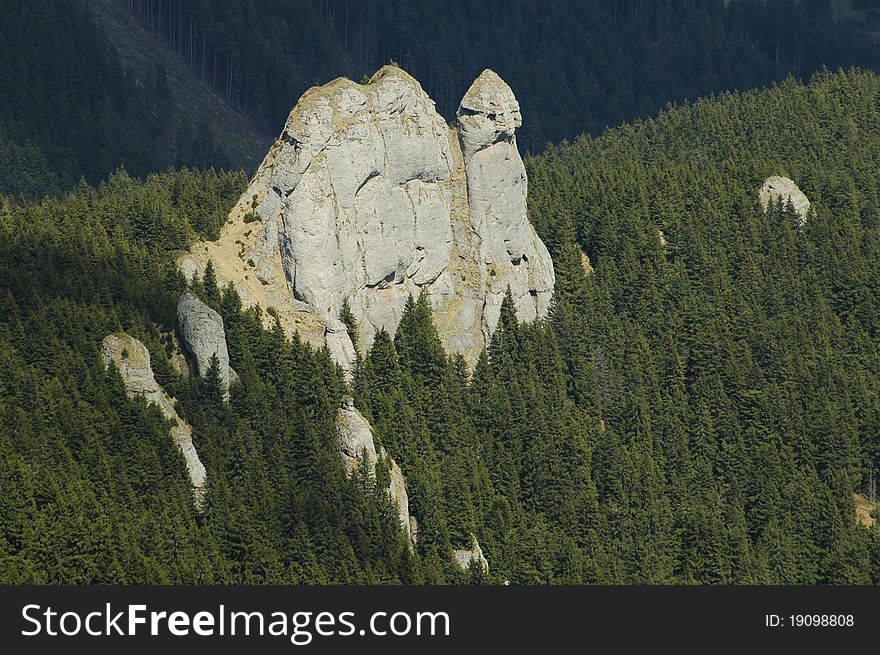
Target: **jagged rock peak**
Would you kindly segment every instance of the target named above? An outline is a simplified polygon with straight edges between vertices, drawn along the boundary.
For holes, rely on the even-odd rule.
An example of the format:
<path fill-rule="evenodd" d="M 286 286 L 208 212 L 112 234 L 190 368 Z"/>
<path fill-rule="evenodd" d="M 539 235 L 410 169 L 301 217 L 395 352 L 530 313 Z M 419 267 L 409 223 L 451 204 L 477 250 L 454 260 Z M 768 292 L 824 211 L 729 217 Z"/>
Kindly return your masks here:
<path fill-rule="evenodd" d="M 548 310 L 555 281 L 551 256 L 527 219 L 527 178 L 525 168 L 516 144 L 515 131 L 522 123 L 519 105 L 510 87 L 491 70 L 485 70 L 466 92 L 457 113 L 457 124 L 465 166 L 468 197 L 469 224 L 477 237 L 478 261 L 482 262 L 478 295 L 484 302 L 481 326 L 486 344 L 495 328 L 506 289 L 510 287 L 519 320 L 529 321 L 544 316 Z"/>
<path fill-rule="evenodd" d="M 164 416 L 174 424 L 170 429 L 170 435 L 184 458 L 194 496 L 194 503 L 198 509 L 202 509 L 205 499 L 206 471 L 192 442 L 192 429 L 177 414 L 172 400 L 157 382 L 152 371 L 149 352 L 142 342 L 124 333 L 107 335 L 103 340 L 101 353 L 104 364 L 108 369 L 111 363 L 117 368 L 124 382 L 128 397 L 143 396 L 148 403 L 156 405 Z"/>
<path fill-rule="evenodd" d="M 357 344 L 368 349 L 379 328 L 394 334 L 408 296 L 428 291 L 440 335 L 448 351 L 461 352 L 473 364 L 493 332 L 505 291 L 510 285 L 520 319 L 529 321 L 547 312 L 554 282 L 551 257 L 526 218 L 526 175 L 513 134 L 522 121 L 513 91 L 490 70 L 481 75 L 464 98 L 455 127 L 449 128 L 417 81 L 396 66 L 384 66 L 365 85 L 341 78 L 306 92 L 289 115 L 284 128 L 225 225 L 219 241 L 196 244 L 179 265 L 192 277 L 210 258 L 222 283 L 233 283 L 245 304 L 272 307 L 288 334 L 295 332 L 314 345 L 325 344 L 346 371 L 353 361 L 352 335 L 334 323 L 346 299 L 358 324 Z"/>
<path fill-rule="evenodd" d="M 804 226 L 808 219 L 811 203 L 794 181 L 786 177 L 772 176 L 765 180 L 759 192 L 759 200 L 765 212 L 769 210 L 771 202 L 791 202 L 793 208 L 799 218 L 799 225 Z"/>
<path fill-rule="evenodd" d="M 219 364 L 220 376 L 228 393 L 230 381 L 230 372 L 229 359 L 222 316 L 199 299 L 191 290 L 187 289 L 182 296 L 177 307 L 178 329 L 183 346 L 192 358 L 196 374 L 204 377 L 210 366 L 211 358 L 216 355 Z"/>

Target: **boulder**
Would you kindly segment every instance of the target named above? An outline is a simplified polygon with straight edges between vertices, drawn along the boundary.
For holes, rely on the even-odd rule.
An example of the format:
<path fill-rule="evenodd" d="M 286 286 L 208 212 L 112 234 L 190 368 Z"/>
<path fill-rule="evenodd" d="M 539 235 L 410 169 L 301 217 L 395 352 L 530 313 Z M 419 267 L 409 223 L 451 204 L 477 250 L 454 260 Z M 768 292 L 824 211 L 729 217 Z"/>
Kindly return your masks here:
<path fill-rule="evenodd" d="M 178 330 L 182 344 L 192 358 L 196 375 L 204 376 L 210 367 L 211 358 L 216 355 L 220 369 L 220 377 L 226 388 L 228 397 L 228 390 L 231 379 L 229 360 L 222 316 L 199 299 L 191 290 L 187 289 L 182 296 L 177 307 Z"/>
<path fill-rule="evenodd" d="M 376 450 L 371 426 L 355 406 L 352 397 L 345 397 L 342 402 L 337 413 L 336 421 L 339 449 L 347 471 L 351 473 L 357 468 L 360 458 L 366 457 L 369 468 L 374 470 L 378 455 Z"/>

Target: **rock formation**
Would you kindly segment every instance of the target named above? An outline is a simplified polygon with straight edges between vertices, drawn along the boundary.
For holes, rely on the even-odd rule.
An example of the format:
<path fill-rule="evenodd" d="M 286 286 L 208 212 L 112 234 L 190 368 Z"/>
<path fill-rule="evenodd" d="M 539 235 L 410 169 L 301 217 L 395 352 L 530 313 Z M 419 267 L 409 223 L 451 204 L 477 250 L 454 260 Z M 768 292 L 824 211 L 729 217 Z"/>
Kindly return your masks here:
<path fill-rule="evenodd" d="M 799 226 L 804 226 L 808 218 L 810 207 L 810 202 L 806 196 L 792 180 L 785 177 L 773 176 L 766 179 L 759 192 L 759 202 L 766 213 L 769 209 L 771 202 L 791 202 L 793 209 L 799 217 Z"/>
<path fill-rule="evenodd" d="M 170 430 L 170 435 L 184 458 L 193 491 L 195 504 L 198 509 L 203 508 L 206 480 L 206 471 L 192 442 L 192 429 L 177 414 L 171 399 L 156 381 L 151 366 L 149 352 L 142 342 L 126 334 L 113 334 L 105 337 L 102 343 L 102 357 L 105 367 L 109 367 L 111 363 L 118 369 L 125 384 L 129 397 L 143 396 L 148 403 L 156 405 L 165 417 L 174 423 Z"/>
<path fill-rule="evenodd" d="M 204 376 L 210 367 L 211 358 L 216 355 L 219 365 L 221 378 L 227 390 L 227 399 L 230 380 L 230 368 L 224 327 L 222 317 L 214 310 L 201 301 L 191 290 L 186 289 L 178 304 L 177 311 L 178 329 L 183 346 L 192 357 L 195 373 L 200 376 Z"/>
<path fill-rule="evenodd" d="M 366 456 L 368 467 L 374 468 L 378 458 L 371 426 L 355 406 L 351 397 L 346 397 L 339 408 L 336 419 L 336 425 L 340 452 L 347 471 L 351 472 L 358 467 L 359 458 Z"/>
<path fill-rule="evenodd" d="M 325 341 L 329 352 L 331 356 L 341 367 L 347 378 L 350 379 L 353 373 L 353 367 L 357 356 L 349 334 L 345 325 L 341 320 L 330 318 L 326 320 L 325 335 Z"/>
<path fill-rule="evenodd" d="M 580 249 L 580 260 L 582 269 L 584 272 L 585 276 L 589 277 L 595 271 L 588 256 L 586 252 Z"/>
<path fill-rule="evenodd" d="M 371 426 L 354 405 L 353 400 L 347 396 L 343 401 L 337 413 L 336 423 L 340 451 L 346 470 L 350 474 L 357 469 L 361 458 L 365 458 L 370 473 L 375 476 L 375 467 L 380 457 L 389 460 L 390 468 L 389 495 L 397 506 L 401 527 L 407 535 L 412 545 L 416 543 L 415 519 L 410 516 L 408 497 L 405 480 L 397 463 L 382 449 L 376 450 Z"/>
<path fill-rule="evenodd" d="M 454 128 L 449 128 L 417 81 L 395 66 L 385 66 L 365 85 L 341 78 L 306 92 L 292 111 L 283 130 L 232 213 L 219 241 L 199 243 L 178 264 L 190 276 L 201 270 L 210 258 L 221 282 L 235 285 L 245 304 L 274 308 L 288 334 L 296 332 L 315 345 L 327 343 L 336 361 L 349 370 L 355 355 L 347 331 L 336 320 L 346 298 L 360 329 L 358 344 L 367 349 L 380 327 L 394 333 L 407 297 L 427 289 L 443 344 L 474 362 L 495 328 L 505 290 L 510 286 L 520 320 L 529 321 L 546 314 L 555 281 L 550 256 L 526 216 L 527 176 L 516 146 L 515 131 L 521 124 L 520 108 L 510 88 L 492 71 L 483 72 L 463 97 Z"/>
<path fill-rule="evenodd" d="M 468 549 L 458 549 L 453 551 L 453 560 L 462 570 L 467 570 L 472 561 L 476 561 L 482 569 L 485 574 L 489 569 L 489 565 L 475 536 L 471 534 L 472 542 L 472 546 Z"/>
<path fill-rule="evenodd" d="M 457 113 L 457 124 L 466 174 L 470 224 L 477 236 L 481 278 L 478 297 L 486 300 L 482 310 L 465 306 L 465 315 L 480 312 L 486 342 L 496 326 L 506 288 L 511 289 L 518 316 L 521 320 L 530 321 L 544 315 L 548 309 L 555 279 L 549 254 L 528 221 L 526 209 L 527 181 L 525 168 L 516 146 L 515 131 L 522 123 L 519 105 L 509 87 L 492 71 L 486 70 L 474 82 L 463 98 Z"/>

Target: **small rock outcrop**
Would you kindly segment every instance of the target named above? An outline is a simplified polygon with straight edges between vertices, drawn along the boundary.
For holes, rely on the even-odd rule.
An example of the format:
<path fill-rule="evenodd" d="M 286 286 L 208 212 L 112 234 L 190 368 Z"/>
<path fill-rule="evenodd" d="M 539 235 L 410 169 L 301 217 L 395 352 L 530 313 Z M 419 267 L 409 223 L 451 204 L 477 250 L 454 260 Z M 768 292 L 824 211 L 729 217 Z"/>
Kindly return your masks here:
<path fill-rule="evenodd" d="M 584 272 L 585 276 L 589 277 L 595 271 L 588 256 L 586 252 L 580 249 L 580 260 L 582 269 Z"/>
<path fill-rule="evenodd" d="M 520 320 L 527 321 L 546 315 L 555 281 L 550 255 L 526 217 L 527 178 L 514 136 L 523 119 L 511 88 L 490 70 L 481 74 L 463 98 L 454 126 L 449 128 L 417 81 L 396 66 L 384 66 L 364 85 L 342 78 L 307 91 L 292 110 L 281 135 L 267 155 L 216 242 L 197 243 L 178 263 L 186 274 L 196 275 L 210 259 L 221 282 L 234 284 L 245 304 L 274 308 L 285 329 L 316 345 L 326 344 L 344 370 L 353 362 L 351 336 L 334 324 L 346 299 L 359 326 L 358 345 L 368 349 L 379 328 L 394 334 L 408 296 L 427 291 L 441 338 L 448 350 L 463 353 L 472 364 L 493 333 L 507 287 L 511 289 Z"/>
<path fill-rule="evenodd" d="M 228 392 L 230 381 L 230 372 L 229 359 L 222 317 L 198 298 L 191 290 L 187 289 L 179 301 L 177 308 L 178 329 L 183 346 L 192 358 L 196 375 L 204 376 L 209 368 L 212 357 L 216 355 L 219 365 L 221 378 Z"/>
<path fill-rule="evenodd" d="M 334 361 L 339 364 L 348 380 L 352 377 L 357 356 L 346 326 L 341 320 L 331 318 L 326 321 L 325 336 L 325 341 L 329 352 Z"/>
<path fill-rule="evenodd" d="M 475 560 L 482 569 L 484 573 L 488 573 L 489 565 L 475 536 L 471 534 L 472 542 L 472 546 L 468 549 L 458 549 L 453 551 L 453 561 L 463 570 L 467 570 L 471 563 Z"/>
<path fill-rule="evenodd" d="M 401 470 L 395 461 L 382 448 L 377 452 L 374 441 L 372 427 L 355 406 L 351 397 L 345 397 L 337 413 L 336 422 L 340 453 L 347 472 L 350 476 L 358 467 L 361 458 L 365 458 L 369 470 L 375 475 L 375 468 L 380 456 L 389 461 L 390 466 L 389 495 L 396 505 L 399 513 L 400 524 L 413 546 L 416 542 L 415 519 L 409 515 L 409 503 L 405 480 Z"/>
<path fill-rule="evenodd" d="M 206 471 L 192 442 L 192 429 L 178 416 L 171 399 L 156 381 L 151 366 L 149 352 L 142 342 L 126 334 L 113 334 L 105 337 L 102 343 L 102 357 L 105 367 L 109 367 L 111 363 L 118 369 L 125 385 L 129 397 L 143 396 L 148 403 L 156 405 L 165 417 L 174 423 L 170 430 L 170 435 L 184 458 L 193 492 L 196 508 L 202 509 L 205 497 Z"/>
<path fill-rule="evenodd" d="M 393 459 L 389 458 L 390 462 L 390 471 L 389 488 L 388 492 L 391 498 L 395 503 L 398 509 L 401 526 L 406 534 L 411 544 L 415 545 L 417 537 L 411 526 L 414 519 L 409 512 L 409 504 L 405 478 L 398 464 Z M 383 457 L 388 456 L 383 452 Z"/>
<path fill-rule="evenodd" d="M 869 529 L 873 527 L 876 523 L 876 517 L 878 508 L 880 508 L 880 503 L 876 502 L 872 502 L 869 498 L 861 494 L 853 494 L 856 514 L 856 519 L 858 523 Z"/>
<path fill-rule="evenodd" d="M 772 176 L 765 180 L 759 192 L 759 202 L 766 213 L 769 209 L 771 202 L 790 202 L 799 219 L 799 223 L 801 227 L 806 224 L 809 214 L 811 204 L 807 197 L 792 180 L 786 177 Z"/>
<path fill-rule="evenodd" d="M 355 406 L 353 400 L 347 396 L 343 401 L 337 413 L 336 424 L 340 453 L 347 471 L 351 472 L 357 468 L 361 457 L 366 457 L 368 466 L 374 468 L 378 458 L 371 426 Z"/>

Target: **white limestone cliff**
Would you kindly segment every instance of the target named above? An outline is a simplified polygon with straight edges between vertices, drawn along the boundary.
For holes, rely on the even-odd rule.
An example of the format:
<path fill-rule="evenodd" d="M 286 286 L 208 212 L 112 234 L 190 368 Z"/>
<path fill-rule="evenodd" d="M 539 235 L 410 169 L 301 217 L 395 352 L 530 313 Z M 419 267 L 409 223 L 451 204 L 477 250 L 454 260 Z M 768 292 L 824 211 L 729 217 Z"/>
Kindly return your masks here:
<path fill-rule="evenodd" d="M 520 320 L 529 321 L 546 314 L 555 279 L 549 254 L 526 218 L 527 175 L 516 146 L 515 132 L 521 123 L 519 106 L 510 88 L 492 71 L 484 71 L 463 98 L 454 127 L 449 128 L 417 81 L 396 66 L 385 66 L 364 85 L 341 78 L 306 92 L 291 112 L 280 137 L 272 147 L 222 231 L 219 241 L 197 243 L 178 264 L 190 276 L 200 272 L 210 258 L 221 283 L 233 283 L 245 304 L 272 307 L 288 334 L 295 332 L 314 345 L 327 344 L 335 360 L 348 372 L 354 362 L 354 349 L 344 326 L 337 321 L 343 302 L 347 299 L 360 330 L 358 344 L 367 349 L 380 327 L 394 333 L 408 295 L 428 291 L 440 336 L 449 351 L 463 353 L 472 364 L 494 331 L 505 290 L 510 286 Z"/>
<path fill-rule="evenodd" d="M 516 146 L 515 131 L 522 123 L 519 105 L 508 85 L 488 69 L 480 75 L 464 96 L 457 114 L 457 121 L 467 179 L 470 224 L 478 236 L 481 266 L 480 296 L 486 299 L 482 312 L 482 330 L 487 341 L 497 324 L 502 300 L 509 285 L 520 320 L 530 321 L 546 314 L 552 294 L 555 278 L 549 253 L 528 221 L 526 212 L 527 180 L 525 168 Z"/>
<path fill-rule="evenodd" d="M 149 403 L 157 406 L 165 418 L 173 422 L 170 432 L 171 437 L 183 456 L 193 491 L 194 505 L 201 510 L 204 504 L 207 473 L 192 442 L 192 431 L 189 425 L 178 416 L 171 399 L 156 381 L 151 366 L 149 352 L 142 342 L 126 334 L 110 334 L 103 339 L 101 353 L 105 367 L 109 367 L 111 363 L 117 368 L 124 382 L 129 397 L 142 396 Z"/>

